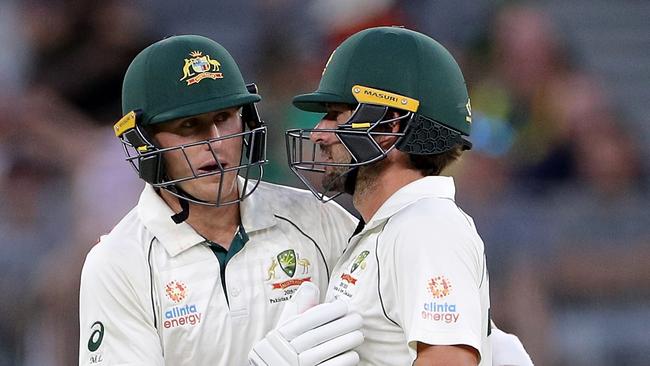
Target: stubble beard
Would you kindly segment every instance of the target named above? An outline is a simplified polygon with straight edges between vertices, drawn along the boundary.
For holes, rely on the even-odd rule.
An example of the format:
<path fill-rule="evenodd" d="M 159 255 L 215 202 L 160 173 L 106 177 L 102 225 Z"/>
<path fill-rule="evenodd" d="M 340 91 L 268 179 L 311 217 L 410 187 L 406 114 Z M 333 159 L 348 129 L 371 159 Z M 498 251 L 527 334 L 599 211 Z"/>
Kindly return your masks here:
<path fill-rule="evenodd" d="M 325 171 L 322 177 L 321 184 L 324 189 L 328 192 L 345 192 L 345 183 L 347 176 L 351 169 L 349 166 L 324 166 Z M 343 146 L 335 145 L 333 146 L 321 146 L 320 148 L 323 155 L 331 157 L 332 161 L 338 163 L 350 163 L 351 157 L 344 151 Z"/>
<path fill-rule="evenodd" d="M 365 200 L 377 190 L 377 185 L 380 183 L 378 178 L 381 172 L 387 164 L 387 160 L 383 159 L 369 165 L 361 166 L 358 172 L 355 184 L 355 188 L 353 196 L 353 205 L 359 208 L 359 204 Z"/>
<path fill-rule="evenodd" d="M 347 167 L 326 167 L 324 175 L 322 179 L 322 185 L 324 189 L 329 192 L 345 192 L 345 182 L 347 175 L 351 168 Z"/>

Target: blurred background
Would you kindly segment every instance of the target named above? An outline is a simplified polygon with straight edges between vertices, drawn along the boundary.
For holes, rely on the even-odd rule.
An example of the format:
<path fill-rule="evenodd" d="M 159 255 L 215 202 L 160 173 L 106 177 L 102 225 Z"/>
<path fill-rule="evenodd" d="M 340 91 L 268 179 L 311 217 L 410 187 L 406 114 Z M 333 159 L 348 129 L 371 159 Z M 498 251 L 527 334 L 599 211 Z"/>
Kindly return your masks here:
<path fill-rule="evenodd" d="M 264 98 L 259 107 L 270 129 L 268 181 L 299 185 L 286 166 L 284 129 L 311 126 L 321 116 L 300 112 L 289 104 L 293 95 L 315 89 L 328 56 L 338 43 L 354 32 L 374 25 L 404 25 L 429 35 L 443 43 L 458 60 L 466 76 L 473 107 L 473 149 L 448 172 L 457 179 L 457 201 L 474 219 L 487 247 L 491 278 L 492 314 L 499 327 L 519 335 L 537 365 L 650 365 L 650 198 L 648 190 L 650 119 L 645 109 L 650 102 L 650 2 L 641 0 L 542 0 L 533 2 L 473 0 L 242 0 L 227 2 L 188 0 L 181 2 L 144 0 L 0 0 L 0 294 L 0 365 L 77 365 L 79 276 L 85 255 L 102 233 L 108 232 L 135 203 L 143 185 L 126 162 L 110 126 L 120 117 L 121 79 L 132 58 L 147 45 L 169 35 L 202 34 L 223 43 L 239 63 L 246 81 L 256 81 Z"/>

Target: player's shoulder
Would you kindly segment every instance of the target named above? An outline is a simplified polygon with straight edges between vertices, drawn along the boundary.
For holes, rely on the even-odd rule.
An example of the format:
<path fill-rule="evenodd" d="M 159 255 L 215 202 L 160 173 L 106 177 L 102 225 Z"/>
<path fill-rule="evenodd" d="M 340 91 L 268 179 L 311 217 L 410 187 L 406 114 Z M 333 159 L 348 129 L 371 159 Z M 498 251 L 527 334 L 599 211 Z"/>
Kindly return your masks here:
<path fill-rule="evenodd" d="M 271 200 L 283 202 L 290 202 L 294 203 L 297 202 L 308 205 L 319 202 L 316 198 L 310 191 L 289 186 L 263 181 L 261 181 L 255 193 L 255 195 L 263 196 L 265 200 Z"/>
<path fill-rule="evenodd" d="M 453 199 L 431 196 L 427 196 L 419 199 L 413 202 L 396 213 L 391 220 L 402 225 L 417 227 L 446 226 L 456 222 L 467 223 L 466 215 L 462 212 Z"/>
<path fill-rule="evenodd" d="M 348 217 L 351 216 L 344 208 L 334 201 L 324 203 L 317 199 L 310 191 L 289 186 L 265 182 L 261 182 L 255 194 L 259 194 L 261 198 L 269 202 L 275 211 L 279 214 L 284 214 L 293 216 L 300 215 L 312 215 L 321 212 Z"/>
<path fill-rule="evenodd" d="M 84 269 L 89 269 L 93 268 L 97 270 L 106 269 L 114 269 L 121 268 L 126 269 L 139 267 L 139 262 L 146 261 L 146 253 L 148 245 L 153 239 L 153 235 L 147 230 L 138 216 L 137 209 L 133 209 L 107 234 L 101 236 L 98 242 L 91 248 L 86 257 Z"/>
<path fill-rule="evenodd" d="M 480 240 L 471 218 L 462 211 L 452 199 L 433 197 L 424 197 L 403 208 L 391 217 L 385 229 L 396 238 L 408 238 L 408 242 L 415 241 L 419 242 L 458 243 L 465 243 L 472 246 Z M 402 239 L 397 242 L 404 242 Z"/>

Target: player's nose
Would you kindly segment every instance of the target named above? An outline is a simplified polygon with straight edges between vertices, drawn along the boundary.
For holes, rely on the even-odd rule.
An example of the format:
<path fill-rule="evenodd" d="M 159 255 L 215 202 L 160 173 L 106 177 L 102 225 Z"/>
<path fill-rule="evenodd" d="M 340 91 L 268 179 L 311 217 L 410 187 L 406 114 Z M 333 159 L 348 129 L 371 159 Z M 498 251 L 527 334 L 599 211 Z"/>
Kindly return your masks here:
<path fill-rule="evenodd" d="M 310 140 L 317 144 L 328 144 L 337 139 L 334 132 L 332 132 L 336 127 L 336 122 L 328 119 L 323 118 L 315 127 L 310 134 Z"/>

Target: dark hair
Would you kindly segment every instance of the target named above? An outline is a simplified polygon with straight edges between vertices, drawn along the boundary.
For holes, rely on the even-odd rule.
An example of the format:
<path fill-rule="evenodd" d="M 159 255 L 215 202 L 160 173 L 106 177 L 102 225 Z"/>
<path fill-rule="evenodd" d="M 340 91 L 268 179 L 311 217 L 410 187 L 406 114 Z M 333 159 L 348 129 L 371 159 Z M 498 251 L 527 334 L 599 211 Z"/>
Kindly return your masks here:
<path fill-rule="evenodd" d="M 441 174 L 441 172 L 455 161 L 459 159 L 463 152 L 463 148 L 459 143 L 449 150 L 443 153 L 431 155 L 423 155 L 409 154 L 409 158 L 411 165 L 425 176 L 436 176 Z"/>

